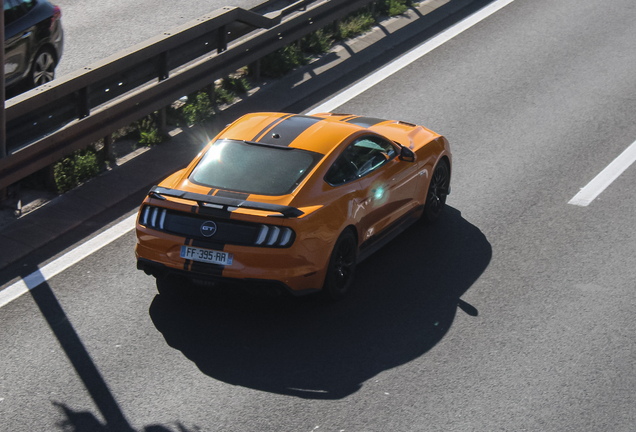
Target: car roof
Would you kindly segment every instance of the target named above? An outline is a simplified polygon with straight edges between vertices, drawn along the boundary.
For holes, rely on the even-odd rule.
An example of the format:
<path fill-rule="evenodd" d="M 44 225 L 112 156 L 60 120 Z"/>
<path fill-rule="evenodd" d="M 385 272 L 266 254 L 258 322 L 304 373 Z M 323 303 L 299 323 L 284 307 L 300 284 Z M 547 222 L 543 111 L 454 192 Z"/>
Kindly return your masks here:
<path fill-rule="evenodd" d="M 310 151 L 322 154 L 326 154 L 345 139 L 355 133 L 389 121 L 386 120 L 345 114 L 334 114 L 326 113 L 309 116 L 303 115 L 280 113 L 252 113 L 242 117 L 232 124 L 220 135 L 218 139 L 229 139 L 250 141 L 267 145 L 296 148 Z"/>

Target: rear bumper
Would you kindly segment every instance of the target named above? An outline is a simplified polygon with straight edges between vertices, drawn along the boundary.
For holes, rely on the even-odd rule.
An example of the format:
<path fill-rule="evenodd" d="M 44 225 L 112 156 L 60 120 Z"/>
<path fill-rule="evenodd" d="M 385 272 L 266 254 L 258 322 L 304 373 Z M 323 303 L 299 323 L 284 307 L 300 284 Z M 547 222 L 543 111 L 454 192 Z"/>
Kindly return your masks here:
<path fill-rule="evenodd" d="M 137 263 L 137 269 L 144 271 L 147 274 L 159 278 L 178 277 L 185 278 L 196 284 L 203 284 L 208 281 L 213 285 L 220 285 L 229 287 L 247 289 L 245 290 L 263 292 L 271 294 L 278 294 L 286 292 L 295 296 L 304 295 L 319 291 L 318 289 L 311 289 L 295 290 L 281 281 L 264 279 L 246 278 L 240 279 L 202 273 L 172 268 L 160 263 L 143 258 L 138 258 Z"/>

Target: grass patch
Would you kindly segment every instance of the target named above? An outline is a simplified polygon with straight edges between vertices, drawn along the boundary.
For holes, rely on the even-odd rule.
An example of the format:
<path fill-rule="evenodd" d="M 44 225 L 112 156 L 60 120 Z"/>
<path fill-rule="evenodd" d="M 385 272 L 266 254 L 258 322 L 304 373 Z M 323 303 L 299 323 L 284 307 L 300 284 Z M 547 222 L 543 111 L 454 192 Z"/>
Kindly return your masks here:
<path fill-rule="evenodd" d="M 324 29 L 320 29 L 308 35 L 301 40 L 301 48 L 305 53 L 315 55 L 326 53 L 330 50 L 335 40 L 335 35 L 331 32 Z"/>
<path fill-rule="evenodd" d="M 340 23 L 339 29 L 338 40 L 344 40 L 357 36 L 370 30 L 376 22 L 376 20 L 370 12 L 366 11 L 359 13 L 355 13 L 348 16 Z"/>
<path fill-rule="evenodd" d="M 390 17 L 400 15 L 407 11 L 409 7 L 413 5 L 413 2 L 409 0 L 383 0 L 378 3 L 379 9 L 379 13 Z"/>

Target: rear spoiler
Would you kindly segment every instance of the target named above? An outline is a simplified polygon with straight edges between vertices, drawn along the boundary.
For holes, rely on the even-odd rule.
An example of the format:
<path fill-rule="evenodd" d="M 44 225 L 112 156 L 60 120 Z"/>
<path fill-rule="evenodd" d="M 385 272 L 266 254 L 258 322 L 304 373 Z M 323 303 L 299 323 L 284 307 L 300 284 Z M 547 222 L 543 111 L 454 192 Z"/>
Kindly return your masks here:
<path fill-rule="evenodd" d="M 203 203 L 221 206 L 226 211 L 230 211 L 230 207 L 266 211 L 279 213 L 285 217 L 297 217 L 302 216 L 304 212 L 296 208 L 288 206 L 244 200 L 232 198 L 220 197 L 177 190 L 157 186 L 153 186 L 148 193 L 149 197 L 162 200 L 166 200 L 165 196 L 183 199 L 197 202 L 200 207 L 204 207 Z"/>

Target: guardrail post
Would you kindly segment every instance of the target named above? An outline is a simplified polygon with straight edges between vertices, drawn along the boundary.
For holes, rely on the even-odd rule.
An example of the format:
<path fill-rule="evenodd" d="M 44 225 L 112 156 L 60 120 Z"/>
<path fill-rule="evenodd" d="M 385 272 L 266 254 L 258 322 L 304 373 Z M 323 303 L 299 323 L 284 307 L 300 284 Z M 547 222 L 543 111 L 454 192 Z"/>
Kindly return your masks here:
<path fill-rule="evenodd" d="M 115 162 L 112 134 L 108 134 L 108 135 L 104 137 L 104 145 L 103 149 L 104 155 L 104 160 L 113 163 Z"/>
<path fill-rule="evenodd" d="M 88 95 L 88 88 L 83 86 L 78 92 L 78 118 L 81 119 L 90 116 L 90 107 Z"/>
<path fill-rule="evenodd" d="M 167 107 L 163 107 L 158 111 L 159 113 L 159 129 L 161 132 L 166 133 L 167 131 Z"/>
<path fill-rule="evenodd" d="M 208 96 L 211 104 L 215 112 L 217 111 L 216 96 L 216 87 L 215 82 L 212 82 L 208 87 Z"/>
<path fill-rule="evenodd" d="M 221 53 L 227 50 L 227 28 L 224 24 L 224 26 L 222 26 L 218 29 L 217 38 L 217 53 Z"/>
<path fill-rule="evenodd" d="M 162 81 L 169 78 L 168 61 L 168 53 L 169 52 L 165 51 L 159 55 L 159 68 L 158 77 L 159 81 Z"/>
<path fill-rule="evenodd" d="M 45 187 L 48 189 L 52 191 L 56 191 L 58 189 L 57 188 L 55 180 L 54 170 L 55 164 L 52 164 L 43 169 Z"/>
<path fill-rule="evenodd" d="M 254 62 L 253 72 L 254 78 L 254 79 L 256 82 L 260 82 L 261 76 L 261 60 L 259 59 Z"/>

